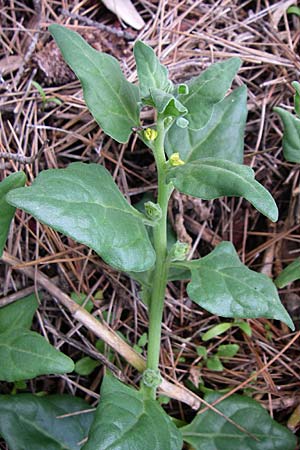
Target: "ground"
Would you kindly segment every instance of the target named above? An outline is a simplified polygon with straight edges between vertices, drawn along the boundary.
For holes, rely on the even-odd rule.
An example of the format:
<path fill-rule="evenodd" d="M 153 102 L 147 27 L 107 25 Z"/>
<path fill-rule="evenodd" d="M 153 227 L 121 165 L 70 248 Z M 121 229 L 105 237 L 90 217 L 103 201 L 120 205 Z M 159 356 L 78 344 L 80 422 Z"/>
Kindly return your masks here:
<path fill-rule="evenodd" d="M 64 24 L 81 33 L 91 45 L 116 57 L 130 81 L 137 80 L 132 50 L 133 41 L 138 38 L 152 46 L 168 68 L 172 81 L 183 81 L 199 73 L 213 62 L 237 55 L 244 61 L 234 85 L 246 84 L 248 88 L 248 117 L 245 140 L 245 163 L 255 170 L 257 179 L 272 193 L 279 207 L 280 217 L 276 224 L 271 223 L 244 201 L 229 198 L 208 202 L 194 200 L 186 196 L 174 195 L 169 213 L 170 224 L 180 237 L 193 245 L 194 257 L 208 253 L 221 239 L 233 242 L 243 262 L 253 269 L 274 277 L 299 254 L 300 228 L 299 165 L 285 162 L 282 155 L 282 126 L 278 117 L 273 111 L 273 106 L 293 107 L 292 81 L 299 80 L 300 18 L 295 14 L 287 14 L 287 9 L 294 1 L 210 1 L 142 0 L 134 2 L 145 23 L 139 31 L 127 26 L 98 0 L 75 2 L 67 0 L 22 2 L 4 0 L 0 11 L 2 48 L 0 52 L 1 125 L 0 134 L 1 155 L 0 180 L 17 170 L 24 169 L 30 182 L 44 169 L 63 167 L 74 161 L 102 163 L 111 172 L 125 196 L 134 204 L 150 194 L 155 196 L 156 176 L 151 154 L 137 139 L 132 138 L 127 145 L 120 145 L 105 136 L 86 109 L 79 83 L 63 61 L 47 29 L 51 23 Z M 126 277 L 112 270 L 87 248 L 38 223 L 19 210 L 7 243 L 6 254 L 19 260 L 18 270 L 12 270 L 8 260 L 0 264 L 0 306 L 15 298 L 21 298 L 30 291 L 38 291 L 38 273 L 47 274 L 49 283 L 39 292 L 40 306 L 33 327 L 76 361 L 86 355 L 102 362 L 90 376 L 71 375 L 40 377 L 26 384 L 26 391 L 66 392 L 83 397 L 93 404 L 97 399 L 104 369 L 106 365 L 129 384 L 139 383 L 138 372 L 122 358 L 103 345 L 104 360 L 97 354 L 95 333 L 77 322 L 70 311 L 64 308 L 60 293 L 87 296 L 92 301 L 95 316 L 104 319 L 111 329 L 118 332 L 143 354 L 145 344 L 140 339 L 147 330 L 147 316 L 145 307 L 139 299 L 137 286 Z M 233 388 L 239 392 L 245 392 L 261 402 L 277 420 L 286 424 L 300 401 L 299 387 L 300 377 L 299 340 L 300 286 L 297 282 L 280 291 L 281 299 L 295 322 L 296 330 L 293 334 L 284 324 L 267 320 L 248 320 L 253 335 L 249 338 L 235 326 L 218 338 L 203 343 L 201 335 L 213 326 L 226 320 L 211 315 L 191 303 L 187 296 L 184 283 L 169 283 L 166 299 L 161 355 L 161 371 L 169 381 L 180 383 L 200 396 L 199 385 L 216 389 Z M 203 363 L 199 346 L 205 346 L 211 356 L 221 344 L 237 344 L 240 348 L 235 356 L 225 361 L 223 371 L 209 370 Z M 176 417 L 183 419 L 191 417 L 191 409 L 172 399 L 166 407 Z M 152 123 L 152 111 L 144 111 L 143 116 L 144 123 Z M 13 385 L 1 383 L 1 393 L 10 393 Z M 58 286 L 59 294 L 53 295 L 50 284 Z M 9 158 L 7 154 L 19 155 L 18 159 Z M 258 370 L 260 375 L 250 378 L 252 373 Z"/>

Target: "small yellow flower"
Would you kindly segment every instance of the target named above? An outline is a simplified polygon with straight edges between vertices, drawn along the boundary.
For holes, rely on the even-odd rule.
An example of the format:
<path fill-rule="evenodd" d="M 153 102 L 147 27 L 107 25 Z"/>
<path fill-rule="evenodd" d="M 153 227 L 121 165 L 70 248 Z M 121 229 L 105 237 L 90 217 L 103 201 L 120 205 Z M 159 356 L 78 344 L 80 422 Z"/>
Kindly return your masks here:
<path fill-rule="evenodd" d="M 147 140 L 152 141 L 154 141 L 157 137 L 158 134 L 156 130 L 151 128 L 147 128 L 144 132 L 144 136 Z"/>
<path fill-rule="evenodd" d="M 169 159 L 170 165 L 174 167 L 182 165 L 186 164 L 185 163 L 182 159 L 181 161 L 180 154 L 177 152 L 171 155 Z"/>

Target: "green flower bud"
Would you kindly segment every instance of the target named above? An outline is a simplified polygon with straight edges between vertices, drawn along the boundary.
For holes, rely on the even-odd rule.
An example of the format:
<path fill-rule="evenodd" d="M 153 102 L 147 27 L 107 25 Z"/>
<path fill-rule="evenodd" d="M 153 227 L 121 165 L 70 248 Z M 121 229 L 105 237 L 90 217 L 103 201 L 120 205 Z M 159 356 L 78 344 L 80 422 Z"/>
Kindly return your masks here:
<path fill-rule="evenodd" d="M 189 121 L 183 117 L 178 117 L 176 121 L 176 125 L 181 128 L 187 128 L 188 124 L 189 126 Z"/>
<path fill-rule="evenodd" d="M 172 116 L 168 116 L 164 118 L 164 124 L 165 128 L 167 128 L 173 123 L 174 119 Z"/>
<path fill-rule="evenodd" d="M 189 244 L 184 242 L 177 241 L 172 247 L 170 251 L 170 257 L 171 261 L 181 261 L 185 260 L 189 251 Z"/>
<path fill-rule="evenodd" d="M 182 83 L 177 86 L 177 93 L 180 95 L 187 95 L 189 92 L 189 88 L 187 84 L 183 83 Z"/>
<path fill-rule="evenodd" d="M 162 380 L 162 378 L 159 370 L 147 369 L 143 372 L 143 374 L 142 379 L 144 384 L 149 387 L 152 388 L 156 388 L 161 384 Z"/>
<path fill-rule="evenodd" d="M 162 214 L 161 208 L 160 205 L 157 204 L 152 202 L 153 201 L 149 201 L 144 204 L 145 212 L 146 216 L 153 221 L 157 221 L 161 218 Z"/>

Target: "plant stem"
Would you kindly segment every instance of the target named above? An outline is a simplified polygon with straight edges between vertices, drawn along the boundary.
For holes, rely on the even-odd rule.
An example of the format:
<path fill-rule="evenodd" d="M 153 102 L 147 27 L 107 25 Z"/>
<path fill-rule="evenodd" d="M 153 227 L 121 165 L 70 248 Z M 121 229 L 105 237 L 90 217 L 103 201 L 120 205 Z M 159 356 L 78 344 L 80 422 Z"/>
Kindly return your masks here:
<path fill-rule="evenodd" d="M 157 166 L 158 180 L 158 199 L 157 201 L 161 208 L 162 214 L 161 218 L 157 224 L 153 229 L 154 247 L 156 254 L 156 262 L 152 281 L 153 285 L 149 310 L 149 325 L 148 344 L 147 369 L 158 371 L 160 349 L 161 333 L 161 328 L 164 302 L 167 279 L 167 216 L 168 204 L 172 189 L 166 182 L 166 160 L 164 150 L 164 144 L 165 132 L 163 119 L 158 118 L 157 123 L 157 129 L 158 135 L 155 144 L 154 154 Z M 149 387 L 145 386 L 144 393 L 151 398 L 155 398 L 156 392 L 156 387 Z"/>

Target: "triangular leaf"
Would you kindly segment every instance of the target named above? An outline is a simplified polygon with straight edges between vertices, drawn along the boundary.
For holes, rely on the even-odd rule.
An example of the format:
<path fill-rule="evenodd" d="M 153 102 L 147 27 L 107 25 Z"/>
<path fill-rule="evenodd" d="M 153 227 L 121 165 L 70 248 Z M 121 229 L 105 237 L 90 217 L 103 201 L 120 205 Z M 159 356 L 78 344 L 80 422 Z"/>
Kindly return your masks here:
<path fill-rule="evenodd" d="M 5 198 L 7 193 L 11 190 L 24 186 L 26 181 L 26 176 L 24 172 L 17 172 L 12 174 L 3 180 L 0 184 L 0 239 L 0 256 L 1 258 L 5 244 L 8 234 L 11 222 L 14 216 L 16 208 L 7 203 Z"/>
<path fill-rule="evenodd" d="M 155 255 L 143 222 L 143 216 L 127 202 L 115 184 L 111 175 L 104 167 L 94 164 L 73 163 L 65 169 L 52 169 L 43 171 L 36 179 L 31 187 L 14 190 L 8 195 L 7 199 L 11 204 L 27 211 L 42 222 L 82 243 L 87 245 L 93 249 L 109 264 L 121 270 L 128 271 L 145 271 L 154 265 Z"/>
<path fill-rule="evenodd" d="M 85 101 L 90 111 L 99 125 L 103 128 L 104 132 L 119 142 L 123 143 L 127 142 L 132 131 L 132 127 L 139 127 L 139 110 L 138 103 L 139 99 L 138 88 L 127 81 L 120 68 L 118 61 L 110 55 L 96 51 L 77 33 L 57 24 L 53 24 L 49 26 L 49 30 L 55 39 L 60 49 L 65 60 L 78 77 L 82 85 Z"/>
<path fill-rule="evenodd" d="M 167 68 L 160 63 L 153 49 L 147 45 L 140 41 L 136 41 L 134 48 L 134 56 L 136 61 L 140 92 L 141 97 L 145 98 L 150 96 L 150 89 L 159 89 L 165 92 L 169 92 L 172 87 L 172 83 L 168 79 L 168 73 Z"/>
<path fill-rule="evenodd" d="M 166 149 L 168 156 L 177 152 L 180 154 L 180 158 L 185 161 L 192 161 L 209 157 L 228 160 L 241 164 L 243 161 L 244 139 L 244 132 L 247 114 L 247 90 L 245 85 L 237 89 L 223 100 L 215 105 L 210 119 L 206 126 L 201 129 L 196 131 L 189 128 L 180 128 L 174 123 L 167 134 L 165 142 Z"/>
<path fill-rule="evenodd" d="M 280 320 L 284 322 L 292 329 L 294 329 L 293 322 L 281 303 L 275 286 L 270 279 L 266 275 L 252 271 L 241 262 L 233 246 L 230 242 L 222 242 L 208 255 L 198 260 L 179 262 L 174 265 L 189 268 L 191 272 L 191 281 L 187 287 L 187 291 L 190 298 L 202 307 L 212 313 L 223 317 L 244 318 L 257 318 L 262 317 Z"/>
<path fill-rule="evenodd" d="M 274 222 L 278 219 L 278 210 L 275 201 L 269 192 L 259 183 L 254 178 L 254 172 L 250 167 L 237 164 L 229 161 L 210 158 L 206 158 L 197 161 L 193 161 L 177 167 L 172 168 L 169 172 L 169 179 L 172 179 L 174 185 L 180 192 L 206 200 L 210 200 L 224 196 L 238 196 L 246 198 L 255 208 Z"/>
<path fill-rule="evenodd" d="M 279 107 L 277 107 L 273 110 L 278 113 L 282 121 L 284 126 L 283 143 L 283 152 L 284 156 L 287 161 L 296 163 L 300 163 L 300 119 L 295 116 L 289 112 Z"/>
<path fill-rule="evenodd" d="M 294 450 L 296 446 L 296 439 L 292 432 L 275 421 L 271 418 L 266 410 L 257 402 L 245 396 L 233 395 L 215 406 L 219 411 L 256 437 L 256 439 L 226 420 L 226 418 L 209 409 L 203 413 L 198 414 L 194 419 L 191 424 L 181 428 L 183 435 L 184 441 L 188 442 L 196 450 L 287 450 Z M 204 398 L 207 402 L 212 403 L 220 397 L 220 394 L 209 394 Z"/>
<path fill-rule="evenodd" d="M 286 286 L 290 283 L 296 280 L 300 279 L 300 258 L 297 258 L 297 259 L 287 266 L 275 280 L 275 284 L 280 288 L 282 288 Z"/>
<path fill-rule="evenodd" d="M 38 306 L 38 302 L 35 294 L 32 294 L 4 307 L 0 308 L 0 333 L 3 333 L 9 330 L 14 330 L 18 328 L 23 328 L 30 329 L 32 323 L 33 317 Z"/>
<path fill-rule="evenodd" d="M 88 441 L 82 450 L 142 450 L 182 450 L 182 439 L 181 434 L 161 407 L 155 400 L 145 400 L 141 392 L 124 385 L 117 380 L 108 375 L 104 379 L 101 389 L 101 398 L 100 403 L 97 409 L 94 422 L 91 428 Z"/>
<path fill-rule="evenodd" d="M 89 412 L 90 406 L 81 399 L 66 395 L 51 395 L 44 397 L 40 397 L 30 394 L 20 394 L 11 396 L 5 395 L 0 396 L 0 434 L 5 440 L 11 450 L 79 450 L 82 448 L 81 442 L 86 438 L 94 415 L 93 411 Z"/>
<path fill-rule="evenodd" d="M 212 65 L 198 76 L 192 79 L 187 83 L 189 91 L 187 95 L 180 95 L 179 99 L 188 110 L 186 118 L 189 122 L 189 128 L 196 130 L 203 128 L 210 119 L 213 111 L 214 105 L 224 98 L 241 64 L 241 59 L 234 57 L 223 62 L 217 63 Z"/>
<path fill-rule="evenodd" d="M 37 333 L 23 329 L 15 329 L 0 334 L 0 361 L 5 361 L 5 364 L 1 363 L 0 368 L 0 380 L 11 382 L 26 379 L 30 379 L 43 374 L 52 374 L 72 372 L 74 369 L 74 363 L 70 358 L 57 350 L 51 345 L 41 336 Z"/>

